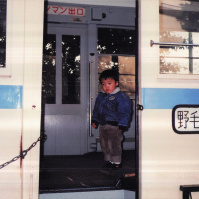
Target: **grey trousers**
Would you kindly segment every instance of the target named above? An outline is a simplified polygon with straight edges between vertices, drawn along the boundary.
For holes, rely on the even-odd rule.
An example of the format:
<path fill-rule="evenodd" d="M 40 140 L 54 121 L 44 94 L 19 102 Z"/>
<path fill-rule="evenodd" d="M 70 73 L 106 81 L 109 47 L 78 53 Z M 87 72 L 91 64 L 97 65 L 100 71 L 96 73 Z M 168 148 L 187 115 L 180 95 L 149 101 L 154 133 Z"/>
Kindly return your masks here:
<path fill-rule="evenodd" d="M 119 127 L 118 126 L 114 126 L 107 124 L 105 125 L 100 125 L 100 129 L 99 127 L 100 133 L 100 143 L 102 151 L 104 155 L 104 160 L 107 161 L 117 162 L 121 162 L 122 158 L 122 148 L 121 143 L 123 139 L 123 134 L 119 131 Z"/>

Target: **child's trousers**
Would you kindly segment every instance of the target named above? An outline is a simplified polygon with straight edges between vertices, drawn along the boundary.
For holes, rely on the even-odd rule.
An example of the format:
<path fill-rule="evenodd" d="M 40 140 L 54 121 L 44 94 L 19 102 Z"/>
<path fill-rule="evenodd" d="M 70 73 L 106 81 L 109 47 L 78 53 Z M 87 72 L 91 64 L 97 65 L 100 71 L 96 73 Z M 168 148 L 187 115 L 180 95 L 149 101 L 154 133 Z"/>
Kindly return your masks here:
<path fill-rule="evenodd" d="M 102 151 L 104 155 L 104 160 L 106 161 L 117 162 L 121 162 L 122 158 L 121 159 L 122 153 L 122 148 L 121 144 L 123 139 L 123 134 L 119 131 L 119 127 L 118 126 L 114 126 L 107 124 L 105 125 L 100 125 L 100 129 L 99 127 L 100 133 L 100 142 Z"/>

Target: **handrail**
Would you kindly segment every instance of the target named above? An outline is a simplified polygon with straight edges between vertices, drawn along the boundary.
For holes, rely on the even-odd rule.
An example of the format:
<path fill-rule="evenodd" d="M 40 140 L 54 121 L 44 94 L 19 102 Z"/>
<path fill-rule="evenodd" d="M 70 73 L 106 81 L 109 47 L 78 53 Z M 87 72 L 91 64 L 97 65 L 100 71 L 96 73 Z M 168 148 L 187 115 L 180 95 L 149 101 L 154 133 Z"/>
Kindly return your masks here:
<path fill-rule="evenodd" d="M 91 79 L 92 74 L 91 73 L 93 61 L 90 61 L 89 64 L 89 136 L 92 137 L 93 137 L 91 123 L 92 108 L 92 103 L 91 88 L 92 84 Z"/>
<path fill-rule="evenodd" d="M 152 40 L 150 42 L 151 47 L 154 45 L 162 45 L 166 46 L 164 45 L 169 46 L 192 46 L 190 47 L 194 46 L 199 47 L 199 44 L 193 44 L 181 43 L 177 43 L 163 42 L 156 42 Z"/>

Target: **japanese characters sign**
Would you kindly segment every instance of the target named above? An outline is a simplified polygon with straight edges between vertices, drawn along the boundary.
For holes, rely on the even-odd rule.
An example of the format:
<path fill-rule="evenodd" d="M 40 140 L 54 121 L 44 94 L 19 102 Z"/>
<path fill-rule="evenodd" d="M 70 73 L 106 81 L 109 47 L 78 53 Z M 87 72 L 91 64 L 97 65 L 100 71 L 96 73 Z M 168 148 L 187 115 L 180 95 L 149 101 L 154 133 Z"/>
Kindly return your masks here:
<path fill-rule="evenodd" d="M 176 133 L 183 134 L 198 134 L 199 132 L 199 105 L 178 105 L 174 107 L 172 111 L 172 125 L 173 129 Z"/>
<path fill-rule="evenodd" d="M 85 16 L 85 8 L 75 7 L 58 6 L 54 5 L 49 5 L 48 8 L 47 12 L 48 14 L 57 15 L 63 15 L 78 16 Z"/>

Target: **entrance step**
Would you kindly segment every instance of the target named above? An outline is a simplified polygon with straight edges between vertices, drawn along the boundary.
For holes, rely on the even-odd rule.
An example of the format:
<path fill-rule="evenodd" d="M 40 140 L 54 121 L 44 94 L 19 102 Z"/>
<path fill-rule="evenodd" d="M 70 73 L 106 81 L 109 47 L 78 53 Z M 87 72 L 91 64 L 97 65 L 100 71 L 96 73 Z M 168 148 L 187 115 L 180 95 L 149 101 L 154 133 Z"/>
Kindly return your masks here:
<path fill-rule="evenodd" d="M 135 199 L 135 193 L 134 191 L 120 190 L 111 190 L 107 191 L 97 191 L 83 192 L 79 192 L 63 193 L 59 193 L 41 194 L 39 195 L 39 199 L 59 199 L 57 198 L 66 199 L 70 199 L 74 198 L 74 199 L 78 198 L 85 199 L 105 199 L 109 198 L 120 199 Z"/>

